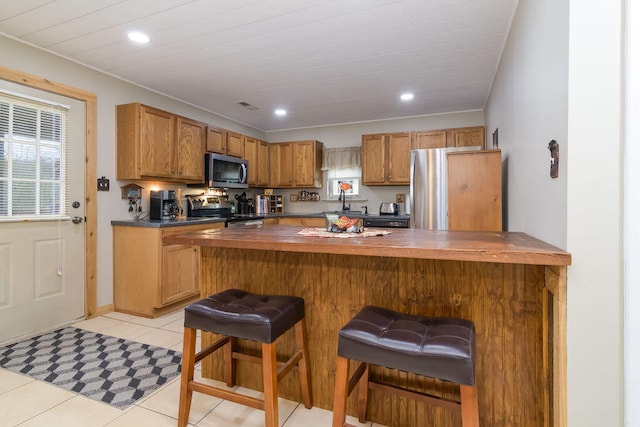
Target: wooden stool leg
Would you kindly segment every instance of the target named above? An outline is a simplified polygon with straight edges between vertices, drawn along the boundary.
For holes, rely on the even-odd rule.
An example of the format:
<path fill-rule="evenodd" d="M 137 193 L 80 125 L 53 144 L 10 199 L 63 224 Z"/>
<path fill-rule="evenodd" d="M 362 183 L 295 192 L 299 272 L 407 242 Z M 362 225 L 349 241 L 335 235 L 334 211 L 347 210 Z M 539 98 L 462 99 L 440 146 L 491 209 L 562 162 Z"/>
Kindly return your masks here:
<path fill-rule="evenodd" d="M 278 410 L 278 387 L 277 370 L 276 347 L 275 342 L 270 344 L 266 343 L 262 343 L 263 375 L 264 399 L 265 423 L 266 427 L 279 427 Z"/>
<path fill-rule="evenodd" d="M 463 427 L 479 427 L 479 414 L 478 403 L 477 386 L 460 385 L 461 404 L 462 424 Z"/>
<path fill-rule="evenodd" d="M 235 337 L 229 337 L 228 343 L 224 345 L 223 349 L 224 365 L 224 378 L 226 383 L 228 387 L 233 387 L 235 383 L 236 364 L 235 360 L 232 356 L 235 342 Z"/>
<path fill-rule="evenodd" d="M 368 397 L 368 390 L 369 386 L 368 382 L 369 376 L 369 364 L 365 364 L 365 368 L 364 372 L 360 378 L 358 382 L 358 417 L 360 423 L 366 423 L 366 413 Z"/>
<path fill-rule="evenodd" d="M 343 427 L 346 419 L 346 409 L 348 394 L 348 368 L 349 360 L 340 356 L 337 356 L 337 362 L 335 378 L 335 387 L 333 409 L 333 418 L 332 427 Z"/>
<path fill-rule="evenodd" d="M 302 395 L 305 408 L 310 409 L 313 405 L 313 396 L 310 381 L 310 373 L 308 361 L 309 360 L 308 343 L 306 332 L 306 326 L 304 318 L 295 325 L 295 330 L 296 344 L 298 349 L 302 351 L 302 357 L 299 361 L 298 364 Z"/>
<path fill-rule="evenodd" d="M 196 329 L 184 328 L 181 381 L 180 386 L 179 411 L 178 416 L 178 426 L 183 427 L 187 426 L 192 398 L 192 391 L 189 385 L 194 377 L 195 352 L 196 338 Z"/>

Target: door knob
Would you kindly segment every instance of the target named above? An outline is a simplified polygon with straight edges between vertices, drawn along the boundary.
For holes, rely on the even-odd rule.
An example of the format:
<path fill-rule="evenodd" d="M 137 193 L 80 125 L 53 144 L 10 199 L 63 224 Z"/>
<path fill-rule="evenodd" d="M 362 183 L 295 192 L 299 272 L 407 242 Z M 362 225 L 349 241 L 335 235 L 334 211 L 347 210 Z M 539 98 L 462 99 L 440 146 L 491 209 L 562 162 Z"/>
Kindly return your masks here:
<path fill-rule="evenodd" d="M 74 224 L 78 224 L 83 222 L 83 218 L 78 216 L 74 216 L 72 219 L 72 221 Z"/>

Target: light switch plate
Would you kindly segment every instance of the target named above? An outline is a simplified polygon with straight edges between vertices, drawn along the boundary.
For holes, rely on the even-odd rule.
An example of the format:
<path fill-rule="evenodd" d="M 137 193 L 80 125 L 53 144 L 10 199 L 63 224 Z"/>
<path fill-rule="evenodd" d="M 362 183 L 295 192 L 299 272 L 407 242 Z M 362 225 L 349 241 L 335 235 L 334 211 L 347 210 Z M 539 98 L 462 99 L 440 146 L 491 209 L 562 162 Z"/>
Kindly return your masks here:
<path fill-rule="evenodd" d="M 97 179 L 97 191 L 109 191 L 110 185 L 109 179 L 108 179 L 103 176 L 102 177 Z"/>
<path fill-rule="evenodd" d="M 396 193 L 396 203 L 405 203 L 405 194 L 403 193 Z"/>

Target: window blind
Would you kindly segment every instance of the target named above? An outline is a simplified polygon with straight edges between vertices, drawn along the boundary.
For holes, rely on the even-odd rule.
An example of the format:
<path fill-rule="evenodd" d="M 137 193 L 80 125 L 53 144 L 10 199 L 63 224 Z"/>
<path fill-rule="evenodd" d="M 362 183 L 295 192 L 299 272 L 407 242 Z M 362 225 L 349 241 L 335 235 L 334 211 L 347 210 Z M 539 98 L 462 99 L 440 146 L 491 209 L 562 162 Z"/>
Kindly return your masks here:
<path fill-rule="evenodd" d="M 68 113 L 69 107 L 47 101 L 8 92 L 0 91 L 0 220 L 57 219 L 68 216 L 68 172 L 68 148 L 67 143 Z"/>
<path fill-rule="evenodd" d="M 325 148 L 323 151 L 323 155 L 322 170 L 341 169 L 346 169 L 361 168 L 361 146 L 356 146 L 354 147 Z"/>
<path fill-rule="evenodd" d="M 350 195 L 359 195 L 360 191 L 361 163 L 361 146 L 355 146 L 352 147 L 325 148 L 323 151 L 323 158 L 322 169 L 326 174 L 326 178 L 327 198 L 333 200 L 337 199 L 340 193 L 341 184 L 345 183 L 349 183 L 349 189 L 344 193 Z"/>

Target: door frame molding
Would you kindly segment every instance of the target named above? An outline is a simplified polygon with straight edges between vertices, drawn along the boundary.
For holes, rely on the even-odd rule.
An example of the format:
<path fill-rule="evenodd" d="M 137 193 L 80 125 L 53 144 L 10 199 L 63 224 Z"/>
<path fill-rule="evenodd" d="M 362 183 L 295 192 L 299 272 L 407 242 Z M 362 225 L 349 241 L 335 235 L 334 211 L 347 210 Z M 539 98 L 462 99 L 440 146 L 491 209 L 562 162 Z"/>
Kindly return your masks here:
<path fill-rule="evenodd" d="M 97 199 L 96 176 L 97 146 L 97 97 L 94 93 L 86 91 L 23 72 L 0 66 L 0 79 L 79 100 L 85 102 L 85 187 L 84 191 L 85 197 L 85 268 L 84 272 L 85 288 L 85 318 L 91 318 L 97 316 Z"/>

